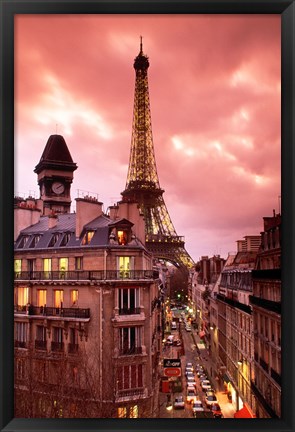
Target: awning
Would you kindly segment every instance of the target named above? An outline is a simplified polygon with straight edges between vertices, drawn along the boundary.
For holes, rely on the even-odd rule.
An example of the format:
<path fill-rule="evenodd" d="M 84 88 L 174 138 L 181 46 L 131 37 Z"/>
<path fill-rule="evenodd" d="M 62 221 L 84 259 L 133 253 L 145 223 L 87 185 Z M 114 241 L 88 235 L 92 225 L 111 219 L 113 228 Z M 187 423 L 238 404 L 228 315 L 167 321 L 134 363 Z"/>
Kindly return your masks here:
<path fill-rule="evenodd" d="M 234 414 L 234 418 L 256 418 L 248 404 L 245 403 L 243 406 L 243 408 L 238 411 Z"/>

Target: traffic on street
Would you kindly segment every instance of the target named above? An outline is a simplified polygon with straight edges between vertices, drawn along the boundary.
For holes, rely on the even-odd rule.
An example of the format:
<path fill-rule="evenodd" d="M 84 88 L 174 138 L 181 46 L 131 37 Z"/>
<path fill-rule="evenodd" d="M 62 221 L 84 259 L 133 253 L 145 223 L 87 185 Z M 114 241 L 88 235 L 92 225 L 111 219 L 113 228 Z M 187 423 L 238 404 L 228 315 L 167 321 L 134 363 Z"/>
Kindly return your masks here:
<path fill-rule="evenodd" d="M 187 318 L 187 314 L 184 309 L 173 309 L 173 320 L 170 326 L 170 330 L 163 342 L 163 360 L 162 360 L 164 379 L 159 399 L 160 407 L 160 417 L 181 418 L 211 418 L 218 419 L 234 417 L 234 408 L 223 391 L 219 388 L 217 379 L 212 375 L 212 366 L 208 354 L 199 337 L 197 330 L 191 326 L 190 322 Z"/>

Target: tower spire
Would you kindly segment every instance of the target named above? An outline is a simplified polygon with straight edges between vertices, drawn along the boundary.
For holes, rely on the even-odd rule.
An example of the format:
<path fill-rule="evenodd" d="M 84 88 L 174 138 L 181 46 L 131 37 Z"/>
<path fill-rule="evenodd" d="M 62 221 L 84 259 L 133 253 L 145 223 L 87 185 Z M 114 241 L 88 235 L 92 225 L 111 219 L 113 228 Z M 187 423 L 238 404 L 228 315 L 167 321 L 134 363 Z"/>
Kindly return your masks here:
<path fill-rule="evenodd" d="M 123 201 L 134 201 L 138 203 L 145 221 L 146 246 L 158 258 L 165 259 L 172 262 L 178 266 L 187 267 L 191 267 L 194 263 L 190 256 L 184 248 L 184 241 L 183 237 L 178 236 L 172 222 L 165 204 L 163 197 L 164 190 L 160 188 L 159 180 L 156 165 L 153 141 L 147 71 L 149 67 L 149 61 L 147 56 L 142 53 L 142 37 L 140 37 L 140 52 L 134 61 L 134 67 L 136 74 L 134 103 L 131 146 L 129 165 L 125 189 L 122 193 Z"/>

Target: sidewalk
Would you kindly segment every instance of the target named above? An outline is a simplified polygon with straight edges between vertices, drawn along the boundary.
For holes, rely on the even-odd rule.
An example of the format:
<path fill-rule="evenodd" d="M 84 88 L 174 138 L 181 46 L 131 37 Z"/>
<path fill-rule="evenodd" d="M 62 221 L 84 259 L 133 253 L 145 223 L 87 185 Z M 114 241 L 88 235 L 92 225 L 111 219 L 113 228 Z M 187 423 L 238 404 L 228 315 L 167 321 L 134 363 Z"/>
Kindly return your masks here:
<path fill-rule="evenodd" d="M 200 363 L 203 365 L 207 372 L 207 374 L 210 379 L 216 390 L 216 395 L 220 405 L 222 411 L 225 418 L 233 418 L 236 411 L 232 403 L 228 399 L 227 395 L 224 391 L 223 383 L 216 379 L 217 376 L 216 365 L 211 359 L 206 349 L 200 350 L 200 354 L 198 354 L 198 350 L 196 350 L 196 363 L 198 363 L 197 357 L 199 357 Z M 196 345 L 202 343 L 197 330 L 193 328 L 192 332 L 192 336 Z"/>

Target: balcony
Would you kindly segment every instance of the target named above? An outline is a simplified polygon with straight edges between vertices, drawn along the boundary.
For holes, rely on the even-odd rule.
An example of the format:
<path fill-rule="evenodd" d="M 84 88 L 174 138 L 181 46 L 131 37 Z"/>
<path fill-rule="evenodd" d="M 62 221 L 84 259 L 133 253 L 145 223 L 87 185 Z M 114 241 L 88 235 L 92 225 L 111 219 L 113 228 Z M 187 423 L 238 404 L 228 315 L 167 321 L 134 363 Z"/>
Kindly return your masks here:
<path fill-rule="evenodd" d="M 23 313 L 32 316 L 42 316 L 53 317 L 57 316 L 58 317 L 71 318 L 90 319 L 90 308 L 61 308 L 41 306 L 39 307 L 30 305 L 28 308 L 24 307 L 15 306 L 14 309 L 15 313 Z"/>
<path fill-rule="evenodd" d="M 72 354 L 74 354 L 78 352 L 79 346 L 78 344 L 74 343 L 69 343 L 68 346 L 68 352 Z"/>
<path fill-rule="evenodd" d="M 112 270 L 92 270 L 90 271 L 78 270 L 72 271 L 33 271 L 15 272 L 14 279 L 18 281 L 58 281 L 62 280 L 67 281 L 89 281 L 122 280 L 133 280 L 158 279 L 159 275 L 159 271 L 149 270 L 130 270 L 126 271 Z"/>
<path fill-rule="evenodd" d="M 35 340 L 35 349 L 40 350 L 46 350 L 47 348 L 47 341 L 45 340 Z"/>
<path fill-rule="evenodd" d="M 281 303 L 269 300 L 251 295 L 250 294 L 249 299 L 252 305 L 255 305 L 261 308 L 266 309 L 269 311 L 276 312 L 274 313 L 281 314 Z"/>
<path fill-rule="evenodd" d="M 51 351 L 58 352 L 62 352 L 64 349 L 64 343 L 62 342 L 58 342 L 52 341 L 51 344 Z"/>
<path fill-rule="evenodd" d="M 142 354 L 142 347 L 132 347 L 128 348 L 120 349 L 119 355 L 138 355 Z"/>
<path fill-rule="evenodd" d="M 27 348 L 27 343 L 25 341 L 21 341 L 15 340 L 14 342 L 14 346 L 17 348 Z"/>
<path fill-rule="evenodd" d="M 125 315 L 140 314 L 140 307 L 134 307 L 132 308 L 123 308 L 119 309 L 119 315 Z"/>
<path fill-rule="evenodd" d="M 276 382 L 280 387 L 281 385 L 281 375 L 276 372 L 272 367 L 271 369 L 271 376 Z"/>

